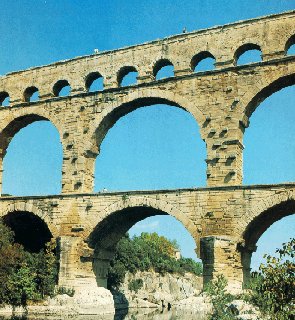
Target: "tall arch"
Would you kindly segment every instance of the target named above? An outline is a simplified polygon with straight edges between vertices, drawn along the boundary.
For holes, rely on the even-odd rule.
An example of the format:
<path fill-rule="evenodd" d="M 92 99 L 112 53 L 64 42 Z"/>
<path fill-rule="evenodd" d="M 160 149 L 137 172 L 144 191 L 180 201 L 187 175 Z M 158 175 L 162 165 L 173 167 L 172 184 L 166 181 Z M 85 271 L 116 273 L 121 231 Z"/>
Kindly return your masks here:
<path fill-rule="evenodd" d="M 101 119 L 98 119 L 91 124 L 89 130 L 91 144 L 87 144 L 88 151 L 85 153 L 93 154 L 97 154 L 102 141 L 110 128 L 122 117 L 135 110 L 142 107 L 146 107 L 157 104 L 165 104 L 171 106 L 180 108 L 192 114 L 201 129 L 202 124 L 206 122 L 206 117 L 198 107 L 193 105 L 187 98 L 167 91 L 164 92 L 160 90 L 149 90 L 141 92 L 138 91 L 130 93 L 127 97 L 124 97 L 122 103 L 118 102 L 118 104 L 109 108 L 104 109 L 101 115 Z"/>
<path fill-rule="evenodd" d="M 294 153 L 291 152 L 295 148 L 291 137 L 294 132 L 291 119 L 293 118 L 294 113 L 291 102 L 294 96 L 295 73 L 290 75 L 278 76 L 274 79 L 265 79 L 266 84 L 259 90 L 245 103 L 245 107 L 239 110 L 241 116 L 244 113 L 246 120 L 250 119 L 250 127 L 245 129 L 244 138 L 244 146 L 245 144 L 243 169 L 244 173 L 244 180 L 246 184 L 269 183 L 280 183 L 284 181 L 293 181 L 294 177 L 293 171 L 290 167 L 294 159 Z M 267 174 L 272 171 L 273 175 Z M 289 158 L 289 162 L 285 161 Z"/>
<path fill-rule="evenodd" d="M 3 167 L 3 160 L 7 152 L 8 146 L 9 148 L 10 143 L 16 134 L 22 129 L 35 122 L 40 121 L 46 121 L 50 122 L 53 126 L 53 128 L 57 130 L 60 143 L 62 141 L 61 137 L 61 133 L 59 130 L 61 127 L 58 121 L 57 122 L 55 118 L 52 122 L 50 117 L 49 119 L 48 115 L 43 115 L 42 112 L 38 113 L 26 113 L 21 111 L 21 112 L 15 114 L 15 118 L 11 119 L 10 117 L 3 120 L 1 124 L 0 131 L 0 147 L 1 151 L 0 158 L 0 166 Z M 2 185 L 2 176 L 1 178 L 1 187 Z"/>
<path fill-rule="evenodd" d="M 85 138 L 86 143 L 84 145 L 84 155 L 88 162 L 87 166 L 92 174 L 94 173 L 97 156 L 100 152 L 101 145 L 106 135 L 119 119 L 131 112 L 139 108 L 160 104 L 164 104 L 168 108 L 170 106 L 182 109 L 188 112 L 193 116 L 192 120 L 196 120 L 196 124 L 200 126 L 195 130 L 202 129 L 202 124 L 205 123 L 206 119 L 202 112 L 186 98 L 168 91 L 154 90 L 139 90 L 137 91 L 133 91 L 112 105 L 108 104 L 106 108 L 102 108 L 102 112 L 100 113 L 100 117 L 96 119 L 89 125 L 89 129 Z M 202 135 L 205 131 L 201 131 L 201 139 L 199 140 L 202 146 L 199 146 L 199 150 L 206 150 L 204 145 L 204 149 L 202 139 L 206 139 Z M 195 185 L 195 182 L 190 182 L 185 187 L 191 187 Z M 201 185 L 205 184 L 205 175 L 200 177 L 202 180 Z M 201 165 L 202 171 L 199 172 L 205 172 L 205 168 L 202 167 L 203 161 Z M 202 155 L 202 160 L 206 158 L 206 154 Z M 162 188 L 167 188 L 167 185 L 163 184 Z M 105 187 L 108 188 L 107 184 L 106 186 L 100 186 L 100 189 Z M 184 187 L 184 185 L 179 186 L 177 187 Z M 149 185 L 147 188 L 151 188 Z M 92 185 L 94 185 L 93 180 Z"/>
<path fill-rule="evenodd" d="M 265 99 L 269 97 L 274 93 L 284 88 L 291 86 L 295 84 L 295 73 L 291 73 L 291 74 L 280 76 L 278 78 L 267 83 L 245 104 L 244 114 L 249 118 L 250 118 L 252 114 L 256 109 Z"/>

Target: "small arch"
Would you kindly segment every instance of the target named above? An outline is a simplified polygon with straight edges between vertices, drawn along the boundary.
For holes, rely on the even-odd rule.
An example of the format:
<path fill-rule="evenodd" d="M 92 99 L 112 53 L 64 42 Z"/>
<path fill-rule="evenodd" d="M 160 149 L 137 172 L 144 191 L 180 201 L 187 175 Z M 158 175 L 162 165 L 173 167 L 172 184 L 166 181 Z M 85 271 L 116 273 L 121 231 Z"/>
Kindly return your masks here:
<path fill-rule="evenodd" d="M 285 48 L 285 54 L 288 55 L 295 55 L 295 33 L 294 35 L 290 37 L 286 43 Z"/>
<path fill-rule="evenodd" d="M 153 74 L 156 80 L 159 80 L 164 78 L 173 77 L 174 75 L 174 66 L 170 60 L 166 59 L 159 59 L 155 64 L 153 68 Z"/>
<path fill-rule="evenodd" d="M 102 91 L 104 88 L 103 83 L 103 79 L 102 75 L 98 72 L 91 72 L 86 78 L 85 82 L 86 90 L 89 92 Z"/>
<path fill-rule="evenodd" d="M 60 96 L 62 97 L 70 95 L 71 89 L 69 82 L 66 80 L 60 80 L 56 82 L 53 87 L 53 92 L 54 96 L 58 97 Z"/>
<path fill-rule="evenodd" d="M 234 64 L 236 65 L 240 65 L 258 62 L 262 61 L 261 56 L 262 52 L 260 46 L 256 44 L 252 43 L 248 43 L 239 47 L 236 51 L 234 55 Z"/>
<path fill-rule="evenodd" d="M 1 93 L 0 91 L 0 106 L 9 106 L 10 102 L 10 98 L 8 93 L 6 91 L 2 91 Z"/>
<path fill-rule="evenodd" d="M 117 79 L 118 85 L 119 87 L 133 85 L 137 83 L 137 78 L 138 74 L 137 69 L 133 66 L 123 66 L 119 71 L 117 75 Z"/>
<path fill-rule="evenodd" d="M 26 251 L 32 252 L 36 253 L 45 248 L 45 244 L 50 241 L 53 236 L 44 220 L 30 212 L 26 211 L 15 211 L 9 213 L 2 217 L 4 224 L 14 231 L 14 241 L 22 245 Z"/>
<path fill-rule="evenodd" d="M 206 51 L 202 51 L 194 56 L 191 61 L 191 70 L 195 72 L 203 71 L 207 71 L 212 70 L 215 68 L 215 58 L 210 52 Z"/>
<path fill-rule="evenodd" d="M 24 92 L 24 101 L 27 102 L 34 102 L 39 100 L 39 92 L 38 88 L 34 87 L 36 86 L 30 86 L 32 87 L 28 87 Z"/>

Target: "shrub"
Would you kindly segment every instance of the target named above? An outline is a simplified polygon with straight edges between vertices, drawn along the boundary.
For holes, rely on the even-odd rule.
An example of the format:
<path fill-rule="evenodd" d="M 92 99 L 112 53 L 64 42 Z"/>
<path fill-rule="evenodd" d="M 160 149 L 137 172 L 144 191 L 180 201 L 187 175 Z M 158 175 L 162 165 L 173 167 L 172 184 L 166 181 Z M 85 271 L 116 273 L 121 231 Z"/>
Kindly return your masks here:
<path fill-rule="evenodd" d="M 269 255 L 265 255 L 266 263 L 260 265 L 260 273 L 253 277 L 249 287 L 251 289 L 251 293 L 248 298 L 252 303 L 257 305 L 262 312 L 277 320 L 283 320 L 294 319 L 295 315 L 295 260 L 294 262 L 295 254 L 295 237 L 287 243 L 284 243 L 281 249 L 275 250 L 279 257 L 274 257 Z"/>
<path fill-rule="evenodd" d="M 235 317 L 230 310 L 227 305 L 231 302 L 233 301 L 233 296 L 226 291 L 227 282 L 226 278 L 222 275 L 218 275 L 216 279 L 212 281 L 205 286 L 205 291 L 211 298 L 211 299 L 213 306 L 213 313 L 210 319 L 211 320 L 233 320 L 236 318 Z"/>
<path fill-rule="evenodd" d="M 128 285 L 128 289 L 131 291 L 135 291 L 135 293 L 137 293 L 139 289 L 140 290 L 143 286 L 143 280 L 141 279 L 134 279 L 130 281 Z"/>

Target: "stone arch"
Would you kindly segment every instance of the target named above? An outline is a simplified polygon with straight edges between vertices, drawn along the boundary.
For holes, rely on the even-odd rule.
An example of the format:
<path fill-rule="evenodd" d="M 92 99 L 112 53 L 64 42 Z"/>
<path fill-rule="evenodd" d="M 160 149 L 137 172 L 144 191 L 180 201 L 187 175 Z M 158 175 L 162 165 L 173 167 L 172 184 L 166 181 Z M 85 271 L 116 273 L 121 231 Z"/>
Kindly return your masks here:
<path fill-rule="evenodd" d="M 242 45 L 235 51 L 234 56 L 234 65 L 237 65 L 237 63 L 240 57 L 246 52 L 252 50 L 259 50 L 261 53 L 262 54 L 261 46 L 257 44 L 253 43 L 247 43 Z"/>
<path fill-rule="evenodd" d="M 159 200 L 152 196 L 146 197 L 134 197 L 131 195 L 122 194 L 122 199 L 104 208 L 98 218 L 87 225 L 86 229 L 84 233 L 84 238 L 93 252 L 92 266 L 98 285 L 106 287 L 107 277 L 107 270 L 110 262 L 114 256 L 116 245 L 118 242 L 135 223 L 148 217 L 160 214 L 161 215 L 170 215 L 174 217 L 184 225 L 193 238 L 196 233 L 195 227 L 192 221 L 179 209 L 167 201 Z"/>
<path fill-rule="evenodd" d="M 275 222 L 285 217 L 295 213 L 295 195 L 293 191 L 287 191 L 285 192 L 268 196 L 262 200 L 258 200 L 258 204 L 247 215 L 248 219 L 245 223 L 244 230 L 242 233 L 242 238 L 240 244 L 241 258 L 242 262 L 244 283 L 248 282 L 250 278 L 251 264 L 252 253 L 256 251 L 256 243 L 265 231 Z"/>
<path fill-rule="evenodd" d="M 3 106 L 3 104 L 6 98 L 9 98 L 9 96 L 8 92 L 4 91 L 0 92 L 0 106 Z"/>
<path fill-rule="evenodd" d="M 68 86 L 71 88 L 70 84 L 69 84 L 68 80 L 62 79 L 63 80 L 58 80 L 54 85 L 52 91 L 53 89 L 53 93 L 55 97 L 58 97 L 59 96 L 62 89 Z"/>
<path fill-rule="evenodd" d="M 190 66 L 192 71 L 194 71 L 197 65 L 203 60 L 209 58 L 214 59 L 216 61 L 215 57 L 208 51 L 202 51 L 193 56 L 193 58 L 191 60 L 191 64 Z"/>
<path fill-rule="evenodd" d="M 286 216 L 287 216 L 295 212 L 295 193 L 292 191 L 271 195 L 265 198 L 258 203 L 253 210 L 252 210 L 247 214 L 248 218 L 243 234 L 243 238 L 245 242 L 245 245 L 255 246 L 257 241 L 264 232 L 275 222 Z"/>
<path fill-rule="evenodd" d="M 121 87 L 122 83 L 123 80 L 125 76 L 132 72 L 136 72 L 138 73 L 139 68 L 136 66 L 124 66 L 120 68 L 120 69 L 117 73 L 117 79 L 118 87 Z"/>
<path fill-rule="evenodd" d="M 194 239 L 197 232 L 195 225 L 186 215 L 186 214 L 169 202 L 149 197 L 140 197 L 132 198 L 127 195 L 123 199 L 115 202 L 104 209 L 96 220 L 88 224 L 84 233 L 84 237 L 88 243 L 90 247 L 94 248 L 99 254 L 113 251 L 116 244 L 125 233 L 137 222 L 153 215 L 169 215 L 175 218 L 184 225 L 184 226 Z M 140 215 L 137 211 L 141 211 Z"/>
<path fill-rule="evenodd" d="M 167 66 L 172 66 L 174 67 L 173 63 L 168 59 L 166 58 L 162 58 L 158 60 L 154 63 L 153 70 L 153 75 L 154 79 L 156 79 L 158 72 L 163 68 Z"/>
<path fill-rule="evenodd" d="M 38 110 L 38 112 L 33 112 L 33 114 L 31 110 L 23 109 L 15 114 L 13 118 L 9 117 L 6 118 L 1 121 L 0 132 L 0 144 L 2 151 L 2 159 L 5 154 L 7 148 L 14 135 L 18 132 L 23 128 L 36 121 L 42 121 L 40 120 L 50 121 L 54 126 L 57 130 L 59 134 L 60 140 L 62 143 L 62 126 L 57 118 L 51 115 L 49 115 L 45 112 L 42 112 L 42 110 Z"/>
<path fill-rule="evenodd" d="M 59 234 L 59 232 L 57 226 L 52 220 L 49 216 L 49 212 L 43 208 L 42 209 L 30 202 L 17 202 L 15 203 L 11 203 L 3 210 L 1 210 L 1 218 L 9 214 L 13 214 L 13 212 L 28 212 L 40 218 L 47 226 L 53 237 L 53 238 L 57 238 Z"/>
<path fill-rule="evenodd" d="M 284 51 L 285 53 L 286 56 L 287 54 L 287 53 L 291 46 L 295 44 L 295 34 L 293 34 L 287 41 L 285 45 Z"/>
<path fill-rule="evenodd" d="M 291 86 L 295 84 L 295 73 L 289 73 L 291 74 L 281 76 L 281 75 L 275 79 L 274 79 L 270 77 L 270 82 L 266 83 L 255 95 L 251 97 L 251 100 L 247 101 L 244 104 L 245 108 L 244 106 L 243 114 L 244 114 L 249 118 L 256 109 L 265 99 L 269 97 L 274 93 L 286 87 Z"/>
<path fill-rule="evenodd" d="M 49 121 L 57 130 L 59 136 L 59 140 L 62 145 L 62 152 L 65 153 L 65 144 L 63 143 L 62 130 L 63 127 L 59 121 L 56 117 L 52 115 L 48 115 L 47 112 L 41 109 L 36 112 L 32 112 L 31 108 L 23 108 L 18 110 L 14 113 L 14 117 L 9 116 L 5 118 L 1 121 L 0 130 L 0 167 L 1 171 L 0 178 L 0 192 L 1 194 L 2 182 L 3 160 L 6 154 L 8 146 L 13 138 L 20 130 L 36 121 Z"/>
<path fill-rule="evenodd" d="M 167 91 L 157 90 L 151 90 L 135 91 L 131 92 L 128 96 L 123 98 L 123 100 L 115 105 L 113 105 L 109 108 L 104 109 L 101 114 L 101 118 L 93 122 L 89 127 L 89 139 L 85 139 L 90 144 L 85 143 L 86 156 L 97 155 L 101 144 L 108 131 L 120 118 L 141 107 L 144 107 L 156 104 L 167 104 L 171 106 L 178 107 L 192 114 L 192 115 L 196 120 L 200 128 L 207 119 L 200 109 L 195 106 L 192 109 L 192 103 L 186 98 L 177 94 Z M 201 137 L 204 138 L 201 131 Z"/>
<path fill-rule="evenodd" d="M 24 101 L 26 102 L 30 102 L 30 98 L 31 98 L 33 94 L 39 91 L 37 87 L 33 86 L 29 86 L 31 87 L 27 87 L 24 92 Z"/>
<path fill-rule="evenodd" d="M 94 81 L 100 78 L 104 79 L 104 78 L 101 74 L 100 72 L 90 72 L 85 78 L 85 86 L 88 93 L 91 86 Z"/>

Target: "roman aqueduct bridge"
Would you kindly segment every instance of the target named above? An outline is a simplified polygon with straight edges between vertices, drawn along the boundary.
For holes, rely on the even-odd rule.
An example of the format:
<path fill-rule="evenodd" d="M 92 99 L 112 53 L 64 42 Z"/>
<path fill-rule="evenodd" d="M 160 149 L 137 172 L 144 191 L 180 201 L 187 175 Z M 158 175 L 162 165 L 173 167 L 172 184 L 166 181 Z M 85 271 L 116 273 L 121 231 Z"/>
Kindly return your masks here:
<path fill-rule="evenodd" d="M 224 273 L 232 287 L 239 288 L 249 275 L 251 255 L 261 234 L 274 222 L 294 212 L 295 204 L 295 183 L 242 186 L 243 135 L 248 126 L 251 115 L 262 101 L 278 90 L 295 83 L 295 55 L 287 55 L 288 50 L 295 42 L 295 11 L 284 13 L 178 35 L 134 46 L 72 59 L 8 74 L 0 78 L 0 104 L 9 97 L 10 104 L 0 109 L 0 132 L 1 165 L 10 141 L 19 130 L 35 121 L 48 120 L 57 128 L 63 148 L 62 191 L 61 195 L 24 197 L 2 196 L 0 200 L 0 214 L 6 222 L 10 224 L 25 220 L 28 225 L 38 225 L 45 238 L 56 237 L 60 248 L 60 263 L 59 284 L 68 287 L 106 286 L 107 266 L 112 257 L 116 243 L 129 228 L 142 219 L 157 214 L 168 214 L 180 221 L 195 239 L 197 251 L 204 263 L 204 280 L 208 281 L 220 273 Z M 108 131 L 121 117 L 137 108 L 162 103 L 184 109 L 194 117 L 199 126 L 202 139 L 206 142 L 207 154 L 207 187 L 195 189 L 93 193 L 94 163 L 100 149 L 100 145 Z M 239 58 L 245 51 L 258 48 L 261 52 L 261 62 L 244 65 L 236 65 Z M 215 70 L 196 72 L 198 63 L 208 57 L 215 58 Z M 174 76 L 161 80 L 156 79 L 157 72 L 166 65 L 174 65 Z M 134 70 L 138 73 L 136 85 L 122 86 L 123 77 Z M 89 92 L 90 84 L 99 77 L 103 78 L 104 89 L 96 92 Z M 72 92 L 66 97 L 59 97 L 60 90 L 69 84 Z M 32 94 L 39 91 L 39 100 L 35 102 L 30 101 Z"/>

